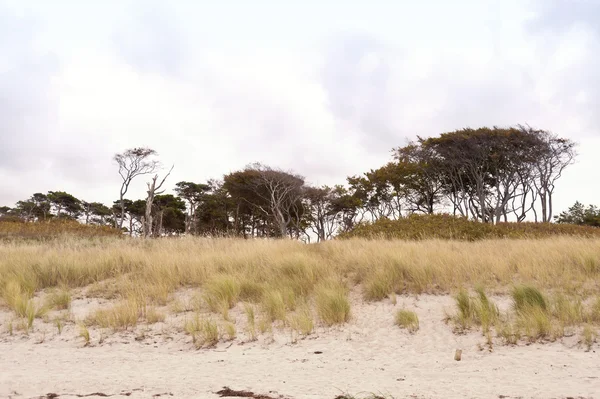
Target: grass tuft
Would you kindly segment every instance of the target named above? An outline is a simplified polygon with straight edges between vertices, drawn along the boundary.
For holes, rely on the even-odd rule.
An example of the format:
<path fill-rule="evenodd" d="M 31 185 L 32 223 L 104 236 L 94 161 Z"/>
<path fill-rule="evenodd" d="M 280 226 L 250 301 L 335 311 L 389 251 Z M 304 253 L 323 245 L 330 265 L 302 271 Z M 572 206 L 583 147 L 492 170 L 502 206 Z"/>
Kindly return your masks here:
<path fill-rule="evenodd" d="M 65 310 L 70 309 L 71 305 L 71 300 L 72 300 L 70 292 L 66 289 L 63 288 L 55 291 L 49 294 L 46 301 L 46 306 L 53 309 L 60 310 Z"/>
<path fill-rule="evenodd" d="M 349 301 L 346 287 L 340 283 L 335 282 L 331 282 L 320 285 L 316 289 L 316 305 L 318 316 L 325 325 L 329 326 L 337 324 L 342 324 L 349 321 L 351 314 L 350 303 Z"/>
<path fill-rule="evenodd" d="M 417 314 L 415 312 L 403 309 L 396 312 L 395 319 L 395 324 L 401 328 L 406 329 L 411 333 L 415 333 L 419 328 L 419 322 Z"/>
<path fill-rule="evenodd" d="M 262 309 L 268 319 L 272 322 L 280 320 L 285 322 L 286 319 L 287 309 L 283 294 L 277 290 L 270 290 L 265 293 L 262 302 Z"/>
<path fill-rule="evenodd" d="M 593 345 L 596 341 L 598 335 L 596 330 L 593 327 L 588 324 L 586 324 L 582 330 L 580 342 L 585 345 L 587 351 L 591 350 Z"/>
<path fill-rule="evenodd" d="M 302 336 L 307 336 L 313 333 L 314 328 L 314 324 L 313 315 L 310 307 L 306 304 L 301 305 L 295 314 L 290 317 L 290 325 L 291 329 Z"/>
<path fill-rule="evenodd" d="M 520 312 L 528 310 L 530 308 L 536 308 L 546 312 L 547 308 L 547 301 L 543 294 L 536 288 L 531 286 L 523 285 L 514 287 L 511 294 L 513 301 L 513 305 L 516 312 Z"/>
<path fill-rule="evenodd" d="M 239 300 L 241 289 L 239 282 L 233 276 L 225 275 L 217 275 L 205 285 L 205 290 L 206 290 L 204 298 L 206 303 L 211 311 L 216 312 L 223 312 L 223 308 L 231 309 L 237 302 Z"/>

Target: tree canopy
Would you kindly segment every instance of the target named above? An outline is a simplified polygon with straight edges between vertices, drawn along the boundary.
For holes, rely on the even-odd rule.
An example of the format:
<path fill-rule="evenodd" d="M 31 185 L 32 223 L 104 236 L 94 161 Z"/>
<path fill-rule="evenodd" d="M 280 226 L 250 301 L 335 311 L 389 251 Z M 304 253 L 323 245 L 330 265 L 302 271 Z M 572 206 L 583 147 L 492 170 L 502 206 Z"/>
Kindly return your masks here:
<path fill-rule="evenodd" d="M 351 230 L 363 223 L 401 219 L 413 214 L 448 213 L 488 224 L 511 221 L 555 222 L 599 226 L 599 210 L 591 205 L 587 208 L 578 203 L 557 217 L 553 216 L 553 198 L 557 184 L 563 172 L 576 158 L 575 143 L 544 130 L 518 125 L 506 128 L 498 127 L 465 128 L 425 138 L 419 137 L 403 146 L 393 148 L 390 161 L 379 167 L 357 175 L 349 176 L 344 184 L 317 187 L 307 184 L 304 177 L 296 173 L 257 163 L 224 175 L 221 180 L 213 179 L 203 182 L 181 181 L 174 184 L 173 194 L 165 193 L 163 186 L 170 172 L 160 180 L 157 173 L 160 165 L 155 150 L 144 147 L 130 149 L 114 156 L 122 182 L 118 199 L 109 207 L 97 202 L 87 202 L 63 191 L 33 194 L 30 198 L 17 202 L 14 208 L 0 207 L 0 218 L 15 218 L 29 222 L 41 222 L 56 218 L 75 219 L 87 224 L 113 225 L 132 235 L 157 236 L 179 234 L 252 237 L 289 237 L 298 239 L 324 241 Z M 153 175 L 148 183 L 148 196 L 143 199 L 125 199 L 131 181 L 139 175 Z"/>

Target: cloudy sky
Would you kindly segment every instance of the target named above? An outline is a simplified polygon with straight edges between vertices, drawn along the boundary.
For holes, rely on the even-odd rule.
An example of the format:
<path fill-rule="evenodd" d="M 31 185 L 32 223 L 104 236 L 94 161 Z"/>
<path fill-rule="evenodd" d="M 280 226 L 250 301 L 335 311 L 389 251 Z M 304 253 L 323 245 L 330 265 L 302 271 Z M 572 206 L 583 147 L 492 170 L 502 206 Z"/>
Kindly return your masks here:
<path fill-rule="evenodd" d="M 110 203 L 117 198 L 120 182 L 112 155 L 134 145 L 155 148 L 166 165 L 176 164 L 168 187 L 181 180 L 202 182 L 258 161 L 302 174 L 313 184 L 343 183 L 346 177 L 379 167 L 390 159 L 390 149 L 418 136 L 429 136 L 460 128 L 523 123 L 550 130 L 580 142 L 578 162 L 566 172 L 557 189 L 556 207 L 563 210 L 577 200 L 600 205 L 600 185 L 597 178 L 600 159 L 600 0 L 457 0 L 453 1 L 251 0 L 104 0 L 0 0 L 0 205 L 11 205 L 35 192 L 65 190 L 84 200 Z M 132 189 L 131 198 L 143 196 L 144 180 L 140 178 Z"/>

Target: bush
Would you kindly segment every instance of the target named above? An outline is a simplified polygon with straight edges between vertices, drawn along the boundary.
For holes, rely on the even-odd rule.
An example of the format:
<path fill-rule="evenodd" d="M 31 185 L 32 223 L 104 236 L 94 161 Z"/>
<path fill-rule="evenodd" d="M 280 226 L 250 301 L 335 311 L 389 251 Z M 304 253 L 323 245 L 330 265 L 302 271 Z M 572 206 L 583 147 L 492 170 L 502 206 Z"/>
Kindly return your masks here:
<path fill-rule="evenodd" d="M 417 240 L 430 239 L 446 239 L 471 241 L 487 239 L 510 238 L 514 239 L 525 238 L 541 238 L 557 236 L 600 237 L 600 228 L 564 224 L 536 223 L 527 222 L 519 223 L 500 223 L 495 225 L 478 222 L 462 217 L 457 217 L 446 214 L 422 215 L 414 214 L 397 220 L 381 219 L 373 223 L 361 223 L 348 232 L 342 233 L 338 237 L 343 239 L 352 238 Z"/>
<path fill-rule="evenodd" d="M 42 241 L 65 236 L 74 236 L 80 238 L 107 237 L 123 237 L 123 232 L 108 226 L 86 225 L 73 220 L 59 219 L 39 222 L 27 222 L 11 220 L 0 220 L 0 240 L 37 240 Z"/>

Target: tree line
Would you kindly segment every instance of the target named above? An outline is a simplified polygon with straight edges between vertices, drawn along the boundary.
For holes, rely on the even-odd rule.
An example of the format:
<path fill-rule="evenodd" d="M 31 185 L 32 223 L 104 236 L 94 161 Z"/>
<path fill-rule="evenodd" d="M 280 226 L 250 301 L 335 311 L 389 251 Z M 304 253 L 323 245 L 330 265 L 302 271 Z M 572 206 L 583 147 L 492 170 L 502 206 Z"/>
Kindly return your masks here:
<path fill-rule="evenodd" d="M 545 130 L 519 125 L 514 127 L 466 128 L 428 138 L 420 138 L 392 150 L 392 161 L 376 169 L 347 178 L 346 184 L 316 187 L 308 184 L 303 176 L 258 163 L 249 165 L 241 170 L 224 175 L 222 179 L 203 182 L 180 181 L 175 184 L 174 194 L 165 194 L 164 185 L 173 168 L 161 177 L 158 173 L 161 167 L 154 148 L 132 148 L 114 156 L 122 182 L 118 198 L 109 206 L 96 202 L 86 202 L 62 191 L 33 194 L 30 198 L 18 202 L 14 208 L 0 207 L 0 217 L 10 217 L 28 221 L 42 221 L 54 218 L 71 218 L 89 224 L 110 225 L 135 235 L 145 237 L 178 234 L 253 237 L 289 237 L 298 239 L 324 241 L 365 222 L 373 222 L 382 218 L 397 219 L 413 213 L 431 214 L 443 212 L 487 223 L 532 220 L 536 222 L 549 222 L 553 220 L 553 199 L 557 182 L 576 156 L 576 143 Z M 134 200 L 126 198 L 131 181 L 141 176 L 148 177 L 146 198 Z M 556 221 L 565 222 L 564 216 Z"/>

